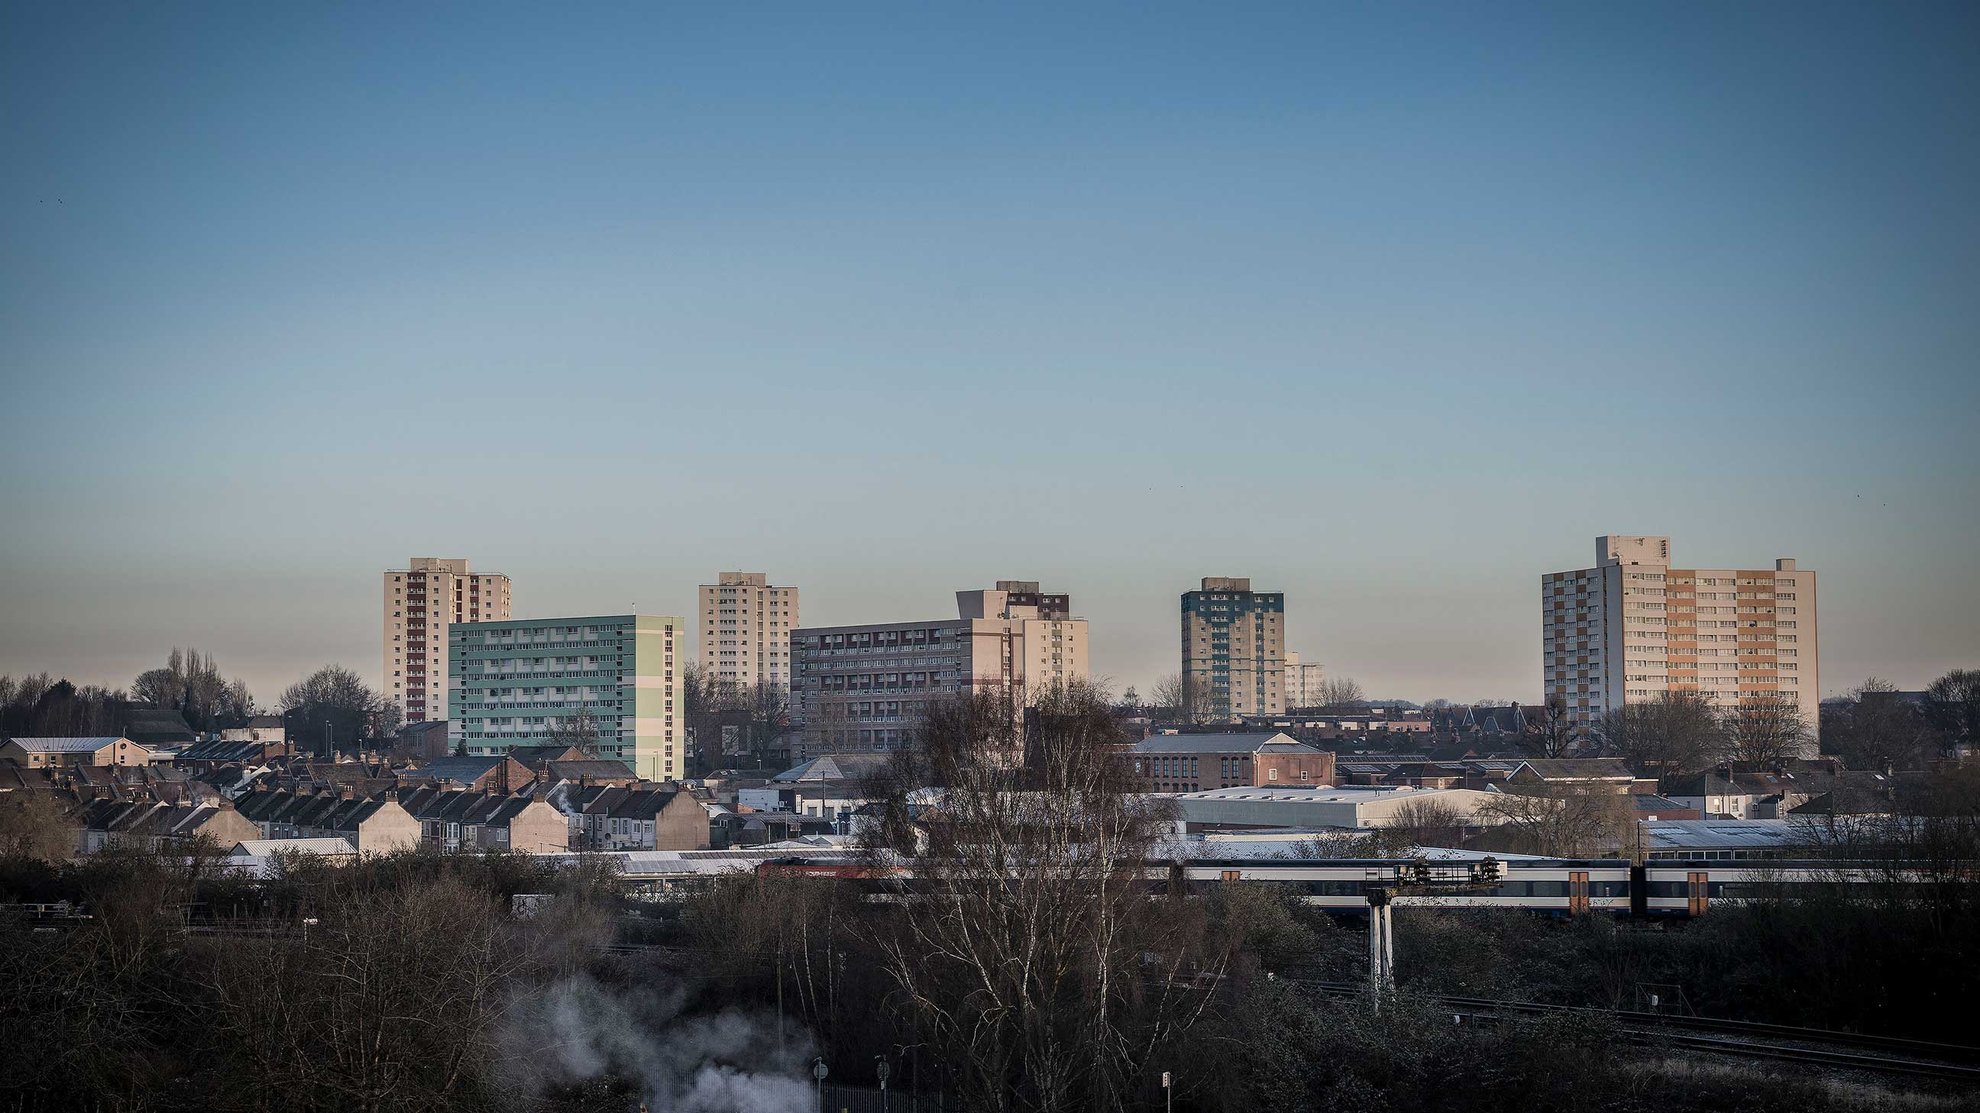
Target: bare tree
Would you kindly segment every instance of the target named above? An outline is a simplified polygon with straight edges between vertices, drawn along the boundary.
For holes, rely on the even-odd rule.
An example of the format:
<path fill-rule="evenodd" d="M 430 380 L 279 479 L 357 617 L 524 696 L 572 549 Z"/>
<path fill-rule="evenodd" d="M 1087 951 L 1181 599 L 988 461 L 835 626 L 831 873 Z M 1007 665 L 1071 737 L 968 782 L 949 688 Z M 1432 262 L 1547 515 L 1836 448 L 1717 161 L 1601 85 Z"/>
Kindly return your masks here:
<path fill-rule="evenodd" d="M 1565 757 L 1583 747 L 1588 739 L 1588 731 L 1562 700 L 1555 698 L 1546 705 L 1544 717 L 1535 729 L 1522 731 L 1518 740 L 1521 748 L 1538 757 L 1551 758 Z"/>
<path fill-rule="evenodd" d="M 302 1108 L 335 1108 L 376 1113 L 392 1110 L 487 1108 L 486 1095 L 474 1092 L 496 1055 L 495 1030 L 527 959 L 488 894 L 444 877 L 435 882 L 337 895 L 304 945 L 292 940 L 266 940 L 226 949 L 209 978 L 223 1044 L 240 1063 L 241 1108 L 261 1108 L 258 1089 L 297 1090 L 307 1096 Z"/>
<path fill-rule="evenodd" d="M 17 681 L 9 677 L 0 677 L 0 735 L 22 735 L 85 736 L 115 734 L 122 730 L 119 706 L 124 698 L 124 692 L 92 686 L 77 687 L 65 679 L 57 680 L 45 672 L 24 677 Z"/>
<path fill-rule="evenodd" d="M 1951 671 L 1937 679 L 1925 690 L 1923 701 L 1923 711 L 1927 719 L 1940 733 L 1948 750 L 1980 740 L 1980 670 L 1959 669 Z"/>
<path fill-rule="evenodd" d="M 1872 677 L 1834 706 L 1825 706 L 1821 713 L 1823 749 L 1841 758 L 1853 769 L 1918 769 L 1940 748 L 1939 735 L 1920 707 L 1903 698 L 1891 683 Z"/>
<path fill-rule="evenodd" d="M 560 717 L 550 726 L 547 736 L 553 745 L 576 748 L 588 756 L 596 757 L 600 733 L 597 720 L 587 707 L 579 709 L 574 715 Z"/>
<path fill-rule="evenodd" d="M 1383 831 L 1400 836 L 1406 846 L 1460 847 L 1464 844 L 1465 830 L 1470 822 L 1466 814 L 1454 805 L 1436 798 L 1408 799 L 1396 809 L 1389 823 L 1384 825 Z"/>
<path fill-rule="evenodd" d="M 1553 857 L 1577 858 L 1604 855 L 1625 844 L 1634 819 L 1630 796 L 1595 788 L 1548 786 L 1498 793 L 1481 802 L 1475 812 L 1478 819 L 1490 825 L 1484 840 L 1495 849 Z"/>
<path fill-rule="evenodd" d="M 1725 750 L 1720 720 L 1708 698 L 1694 691 L 1663 692 L 1650 701 L 1614 707 L 1598 722 L 1593 738 L 1601 755 L 1623 758 L 1636 774 L 1660 780 L 1704 767 Z"/>
<path fill-rule="evenodd" d="M 897 987 L 901 1005 L 957 1075 L 956 1094 L 973 1109 L 1121 1110 L 1156 1047 L 1196 1020 L 1209 998 L 1194 974 L 1218 972 L 1225 958 L 1207 954 L 1189 929 L 1198 914 L 1185 900 L 1151 901 L 1142 869 L 1166 825 L 1165 804 L 1140 794 L 1130 768 L 1116 756 L 1121 739 L 1103 694 L 1082 684 L 1045 692 L 1028 720 L 1025 767 L 1013 768 L 1007 758 L 1016 741 L 1010 697 L 982 690 L 931 707 L 915 748 L 899 755 L 878 786 L 887 816 L 871 837 L 870 850 L 882 863 L 913 852 L 918 898 L 897 906 L 896 929 L 878 940 L 884 968 Z M 938 787 L 941 803 L 916 815 L 911 789 Z"/>
<path fill-rule="evenodd" d="M 332 751 L 354 745 L 361 739 L 383 735 L 397 726 L 398 708 L 373 690 L 353 671 L 340 665 L 325 666 L 283 691 L 282 702 L 291 741 L 302 748 L 325 747 Z"/>
<path fill-rule="evenodd" d="M 1188 701 L 1186 697 L 1184 679 L 1181 673 L 1171 673 L 1159 678 L 1151 688 L 1149 700 L 1150 709 L 1156 717 L 1173 721 L 1185 719 Z"/>
<path fill-rule="evenodd" d="M 133 697 L 156 707 L 180 711 L 195 730 L 205 731 L 244 725 L 254 712 L 252 697 L 244 681 L 237 678 L 230 681 L 222 675 L 212 655 L 175 647 L 170 651 L 165 666 L 138 675 L 132 686 Z"/>
<path fill-rule="evenodd" d="M 1332 707 L 1345 706 L 1361 702 L 1366 697 L 1362 685 L 1351 677 L 1341 676 L 1329 676 L 1324 679 L 1320 687 L 1320 694 L 1323 705 Z"/>
<path fill-rule="evenodd" d="M 1723 716 L 1727 759 L 1731 761 L 1769 766 L 1779 765 L 1800 755 L 1808 735 L 1808 725 L 1794 696 L 1776 692 L 1763 692 L 1745 696 Z"/>
<path fill-rule="evenodd" d="M 77 825 L 55 792 L 43 790 L 23 790 L 0 793 L 0 857 L 14 857 L 56 862 L 72 857 L 78 852 Z"/>

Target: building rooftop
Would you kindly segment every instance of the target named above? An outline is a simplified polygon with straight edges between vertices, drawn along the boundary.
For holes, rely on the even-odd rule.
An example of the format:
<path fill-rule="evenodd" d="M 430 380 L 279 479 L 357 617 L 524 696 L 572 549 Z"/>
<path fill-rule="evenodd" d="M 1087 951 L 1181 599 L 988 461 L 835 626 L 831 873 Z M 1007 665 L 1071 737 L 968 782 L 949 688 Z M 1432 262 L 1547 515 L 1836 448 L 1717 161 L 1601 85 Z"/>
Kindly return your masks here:
<path fill-rule="evenodd" d="M 13 737 L 8 740 L 29 752 L 52 753 L 92 753 L 121 741 L 121 736 L 89 736 L 85 737 Z"/>
<path fill-rule="evenodd" d="M 1140 755 L 1249 752 L 1292 753 L 1322 753 L 1282 732 L 1225 733 L 1208 733 L 1155 734 L 1132 745 L 1129 752 Z"/>
<path fill-rule="evenodd" d="M 312 854 L 322 856 L 356 855 L 356 848 L 348 839 L 340 837 L 317 837 L 309 838 L 245 840 L 235 844 L 228 857 L 268 857 L 278 853 Z"/>
<path fill-rule="evenodd" d="M 1600 780 L 1605 781 L 1631 781 L 1635 779 L 1632 771 L 1622 758 L 1536 758 L 1524 760 L 1520 765 L 1542 780 L 1560 782 Z"/>
<path fill-rule="evenodd" d="M 1406 786 L 1370 785 L 1366 786 L 1263 787 L 1238 786 L 1183 793 L 1154 794 L 1181 800 L 1246 801 L 1289 803 L 1340 803 L 1355 804 L 1469 791 L 1465 790 Z"/>
<path fill-rule="evenodd" d="M 1803 847 L 1815 841 L 1815 832 L 1805 823 L 1786 820 L 1741 820 L 1702 819 L 1698 820 L 1649 820 L 1642 825 L 1650 851 L 1689 850 L 1740 850 Z"/>
<path fill-rule="evenodd" d="M 827 754 L 811 759 L 778 774 L 772 779 L 779 783 L 841 781 L 859 780 L 872 774 L 892 759 L 888 754 Z"/>

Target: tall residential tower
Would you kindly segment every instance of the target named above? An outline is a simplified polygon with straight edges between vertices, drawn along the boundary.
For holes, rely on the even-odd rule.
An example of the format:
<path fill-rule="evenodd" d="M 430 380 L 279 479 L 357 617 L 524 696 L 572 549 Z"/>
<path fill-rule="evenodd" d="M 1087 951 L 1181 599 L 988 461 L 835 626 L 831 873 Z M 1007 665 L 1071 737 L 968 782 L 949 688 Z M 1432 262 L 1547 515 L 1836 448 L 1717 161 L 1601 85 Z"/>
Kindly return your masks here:
<path fill-rule="evenodd" d="M 1671 567 L 1670 541 L 1665 536 L 1598 536 L 1595 567 L 1544 575 L 1541 582 L 1545 695 L 1549 703 L 1559 700 L 1579 723 L 1592 724 L 1608 711 L 1628 703 L 1648 702 L 1664 692 L 1696 691 L 1726 709 L 1754 695 L 1780 693 L 1795 698 L 1813 741 L 1819 720 L 1819 663 L 1815 572 L 1798 568 L 1795 559 L 1777 559 L 1769 569 L 1692 569 Z"/>
<path fill-rule="evenodd" d="M 700 663 L 704 676 L 748 690 L 764 683 L 787 693 L 791 682 L 790 633 L 799 623 L 799 589 L 769 585 L 764 573 L 722 572 L 716 585 L 700 585 Z"/>
<path fill-rule="evenodd" d="M 451 661 L 449 741 L 452 748 L 477 756 L 496 755 L 520 746 L 586 744 L 600 759 L 621 761 L 643 780 L 677 780 L 684 772 L 686 748 L 678 654 L 685 650 L 685 621 L 673 616 L 622 615 L 458 624 L 450 631 L 448 655 Z M 588 718 L 592 738 L 574 737 Z"/>
<path fill-rule="evenodd" d="M 469 572 L 467 559 L 412 557 L 407 568 L 383 573 L 383 692 L 397 705 L 406 723 L 445 718 L 448 686 L 448 631 L 454 622 L 508 620 L 511 612 L 511 584 L 507 575 Z"/>
<path fill-rule="evenodd" d="M 1286 710 L 1284 682 L 1285 641 L 1283 592 L 1252 592 L 1248 578 L 1204 577 L 1200 589 L 1181 596 L 1182 672 L 1186 701 L 1198 721 L 1231 721 L 1248 714 L 1279 715 Z"/>

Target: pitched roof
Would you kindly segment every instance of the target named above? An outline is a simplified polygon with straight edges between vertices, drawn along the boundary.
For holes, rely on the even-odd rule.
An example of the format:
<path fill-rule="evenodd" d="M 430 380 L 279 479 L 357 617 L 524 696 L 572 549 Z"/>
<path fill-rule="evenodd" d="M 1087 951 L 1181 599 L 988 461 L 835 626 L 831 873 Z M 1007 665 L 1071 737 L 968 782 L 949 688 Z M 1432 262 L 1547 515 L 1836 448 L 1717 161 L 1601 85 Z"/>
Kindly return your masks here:
<path fill-rule="evenodd" d="M 1319 750 L 1303 743 L 1282 732 L 1264 733 L 1188 733 L 1153 735 L 1130 746 L 1130 752 L 1137 754 L 1187 754 L 1243 752 L 1302 753 L 1319 754 Z"/>
<path fill-rule="evenodd" d="M 1733 783 L 1714 773 L 1702 773 L 1666 778 L 1663 783 L 1662 792 L 1666 797 L 1738 794 L 1740 790 Z"/>
<path fill-rule="evenodd" d="M 535 771 L 541 771 L 541 767 L 547 762 L 563 760 L 582 760 L 581 752 L 574 746 L 550 744 L 544 745 L 513 747 L 506 752 L 508 757 Z M 572 757 L 573 753 L 579 757 Z"/>
<path fill-rule="evenodd" d="M 250 740 L 232 741 L 215 740 L 197 743 L 177 755 L 178 761 L 209 761 L 216 762 L 261 761 L 265 755 L 268 747 L 286 745 L 282 743 Z"/>
<path fill-rule="evenodd" d="M 401 777 L 408 780 L 450 780 L 466 784 L 474 782 L 502 765 L 507 759 L 502 756 L 450 756 L 434 759 L 419 767 L 402 771 Z"/>
<path fill-rule="evenodd" d="M 122 736 L 90 736 L 86 737 L 13 737 L 8 740 L 29 752 L 54 753 L 93 753 L 113 745 L 122 740 Z"/>
<path fill-rule="evenodd" d="M 1536 758 L 1524 760 L 1523 766 L 1544 780 L 1555 781 L 1598 780 L 1635 780 L 1634 775 L 1625 760 L 1612 758 Z"/>
<path fill-rule="evenodd" d="M 229 857 L 266 857 L 280 852 L 310 854 L 325 856 L 355 855 L 357 848 L 346 838 L 337 836 L 304 838 L 244 840 L 235 844 L 229 853 Z"/>
<path fill-rule="evenodd" d="M 123 729 L 127 738 L 144 743 L 175 742 L 192 743 L 196 737 L 180 711 L 168 709 L 140 707 L 130 709 L 125 715 Z"/>
<path fill-rule="evenodd" d="M 892 759 L 886 754 L 828 754 L 813 758 L 776 775 L 773 780 L 781 782 L 857 780 L 869 776 Z"/>
<path fill-rule="evenodd" d="M 637 780 L 637 775 L 623 762 L 606 759 L 588 759 L 584 760 L 555 760 L 545 763 L 542 768 L 542 776 L 549 782 L 587 780 L 599 782 L 614 780 L 626 782 Z"/>

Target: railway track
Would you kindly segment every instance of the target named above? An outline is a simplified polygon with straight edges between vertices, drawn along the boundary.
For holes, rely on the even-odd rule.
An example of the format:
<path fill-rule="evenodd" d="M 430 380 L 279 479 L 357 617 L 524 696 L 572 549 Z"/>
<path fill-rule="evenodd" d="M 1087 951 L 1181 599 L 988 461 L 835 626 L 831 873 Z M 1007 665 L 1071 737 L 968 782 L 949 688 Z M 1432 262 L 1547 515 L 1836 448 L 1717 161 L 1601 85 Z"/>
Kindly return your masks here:
<path fill-rule="evenodd" d="M 1980 1083 L 1980 1048 L 1907 1039 L 1755 1022 L 1600 1009 L 1435 994 L 1430 998 L 1468 1018 L 1490 1022 L 1516 1016 L 1567 1015 L 1600 1016 L 1613 1022 L 1634 1043 L 1741 1057 L 1853 1070 Z M 1347 982 L 1296 982 L 1335 996 L 1359 996 L 1367 988 Z"/>

